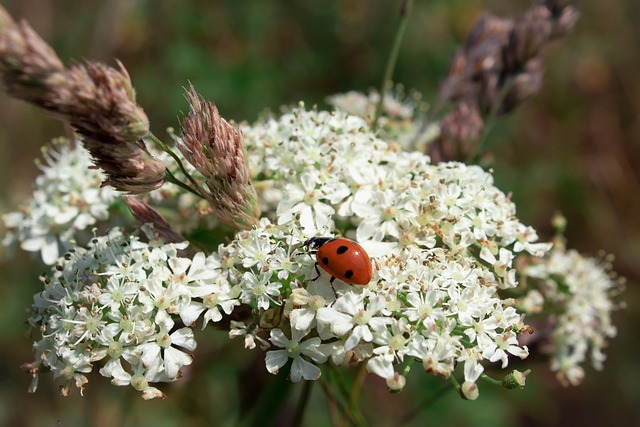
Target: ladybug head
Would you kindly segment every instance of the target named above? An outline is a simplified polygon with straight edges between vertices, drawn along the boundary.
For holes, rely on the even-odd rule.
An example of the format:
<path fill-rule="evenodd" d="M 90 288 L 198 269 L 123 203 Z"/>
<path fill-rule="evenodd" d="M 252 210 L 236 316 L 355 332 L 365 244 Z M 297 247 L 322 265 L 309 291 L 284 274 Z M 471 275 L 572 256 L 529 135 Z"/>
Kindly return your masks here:
<path fill-rule="evenodd" d="M 303 246 L 308 248 L 312 251 L 316 251 L 322 246 L 326 243 L 331 240 L 333 240 L 333 238 L 325 237 L 312 237 L 303 243 Z"/>

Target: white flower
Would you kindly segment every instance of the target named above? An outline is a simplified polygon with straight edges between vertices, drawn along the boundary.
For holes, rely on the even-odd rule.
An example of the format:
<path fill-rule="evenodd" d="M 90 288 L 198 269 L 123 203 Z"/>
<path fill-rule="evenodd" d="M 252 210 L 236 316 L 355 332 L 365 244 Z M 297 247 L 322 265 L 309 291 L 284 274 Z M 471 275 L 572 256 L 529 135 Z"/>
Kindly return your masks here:
<path fill-rule="evenodd" d="M 127 372 L 122 365 L 120 359 L 115 359 L 110 361 L 101 369 L 100 373 L 104 376 L 111 377 L 113 385 L 124 386 L 130 385 L 138 391 L 142 392 L 142 396 L 146 401 L 155 398 L 163 398 L 166 396 L 160 390 L 149 385 L 150 380 L 152 382 L 156 380 L 156 375 L 150 370 L 145 367 L 141 364 L 136 364 L 132 366 L 132 373 Z"/>
<path fill-rule="evenodd" d="M 120 308 L 122 304 L 127 304 L 133 300 L 137 295 L 139 291 L 139 286 L 137 283 L 130 281 L 124 277 L 111 276 L 107 280 L 106 286 L 102 291 L 98 297 L 98 302 L 104 306 L 109 306 L 109 309 L 113 312 L 117 312 Z"/>
<path fill-rule="evenodd" d="M 244 287 L 242 291 L 241 299 L 245 304 L 255 300 L 259 308 L 265 310 L 269 308 L 271 303 L 278 304 L 276 299 L 280 294 L 281 282 L 271 282 L 272 272 L 262 272 L 257 275 L 247 271 L 243 276 Z"/>
<path fill-rule="evenodd" d="M 223 319 L 222 312 L 228 315 L 232 313 L 234 307 L 240 305 L 238 289 L 232 288 L 225 279 L 218 279 L 218 281 L 210 285 L 201 285 L 197 287 L 189 287 L 192 299 L 186 307 L 180 311 L 180 316 L 184 323 L 189 326 L 193 325 L 200 316 L 204 313 L 203 323 L 202 328 L 204 329 L 209 322 L 218 322 Z"/>
<path fill-rule="evenodd" d="M 345 198 L 349 192 L 345 184 L 338 184 L 335 188 L 320 187 L 321 183 L 319 173 L 314 171 L 302 173 L 300 179 L 301 187 L 291 184 L 285 185 L 285 194 L 277 209 L 278 224 L 284 224 L 291 221 L 296 216 L 305 233 L 310 236 L 333 229 L 333 222 L 331 217 L 336 211 L 330 204 L 336 204 Z"/>
<path fill-rule="evenodd" d="M 339 337 L 346 337 L 344 344 L 345 351 L 350 351 L 362 341 L 367 342 L 373 342 L 373 337 L 372 328 L 375 330 L 383 330 L 392 320 L 381 315 L 381 311 L 386 305 L 385 299 L 381 296 L 371 296 L 367 305 L 364 304 L 365 293 L 347 292 L 335 301 L 332 307 L 325 307 L 318 310 L 318 319 L 329 326 L 332 332 Z"/>
<path fill-rule="evenodd" d="M 150 370 L 163 371 L 170 381 L 176 378 L 181 367 L 192 364 L 192 357 L 185 352 L 179 349 L 180 348 L 190 351 L 195 350 L 197 344 L 193 336 L 193 331 L 189 328 L 181 328 L 169 333 L 175 324 L 168 315 L 163 311 L 159 311 L 156 317 L 156 322 L 160 329 L 150 341 L 141 344 L 136 348 L 140 353 L 140 360 L 145 367 Z"/>
<path fill-rule="evenodd" d="M 506 368 L 508 364 L 508 353 L 524 359 L 528 356 L 528 350 L 526 346 L 520 347 L 515 333 L 510 332 L 495 336 L 495 344 L 485 349 L 483 353 L 483 357 L 488 358 L 491 362 L 502 361 L 502 369 Z"/>
<path fill-rule="evenodd" d="M 399 239 L 400 231 L 400 225 L 405 221 L 409 221 L 408 217 L 401 208 L 402 202 L 398 200 L 398 196 L 393 190 L 379 191 L 372 191 L 368 187 L 357 192 L 354 197 L 351 208 L 354 213 L 363 219 L 358 227 L 356 236 L 359 241 L 371 240 L 380 241 L 386 236 L 391 236 Z"/>
<path fill-rule="evenodd" d="M 258 325 L 254 324 L 245 325 L 244 323 L 231 320 L 230 325 L 229 337 L 232 339 L 240 336 L 244 336 L 245 348 L 250 349 L 254 349 L 256 346 L 256 341 L 258 341 L 262 350 L 268 349 L 271 345 L 265 340 L 256 334 L 259 330 Z"/>
<path fill-rule="evenodd" d="M 325 309 L 327 305 L 327 300 L 324 296 L 310 293 L 305 289 L 293 289 L 291 299 L 292 303 L 296 308 L 292 309 L 289 316 L 292 327 L 298 330 L 303 331 L 310 332 L 318 313 Z"/>
<path fill-rule="evenodd" d="M 395 374 L 392 366 L 394 362 L 403 360 L 403 356 L 409 352 L 407 345 L 409 340 L 406 336 L 409 331 L 409 325 L 403 319 L 397 320 L 393 319 L 390 326 L 383 324 L 376 324 L 373 333 L 373 339 L 375 343 L 379 345 L 373 351 L 376 356 L 372 357 L 367 363 L 368 372 L 372 372 L 381 377 L 387 379 L 391 377 Z"/>
<path fill-rule="evenodd" d="M 293 359 L 291 367 L 290 376 L 291 381 L 298 382 L 302 379 L 309 380 L 317 380 L 320 376 L 320 369 L 315 365 L 306 360 L 301 356 L 305 356 L 317 363 L 324 363 L 328 357 L 317 349 L 321 343 L 320 338 L 312 338 L 302 341 L 305 335 L 303 331 L 293 329 L 291 339 L 287 338 L 280 329 L 273 329 L 271 333 L 270 341 L 276 346 L 282 348 L 282 350 L 274 350 L 266 352 L 266 368 L 270 373 L 275 374 L 285 365 L 289 358 Z"/>

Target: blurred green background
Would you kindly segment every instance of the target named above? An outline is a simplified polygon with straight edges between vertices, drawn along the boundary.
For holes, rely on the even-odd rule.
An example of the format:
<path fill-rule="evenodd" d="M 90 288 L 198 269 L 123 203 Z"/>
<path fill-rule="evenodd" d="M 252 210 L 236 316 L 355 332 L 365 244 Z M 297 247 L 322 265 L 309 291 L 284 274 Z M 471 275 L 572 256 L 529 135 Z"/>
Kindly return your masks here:
<path fill-rule="evenodd" d="M 569 219 L 567 234 L 570 246 L 593 256 L 602 250 L 616 255 L 615 270 L 629 279 L 624 299 L 628 308 L 613 314 L 619 335 L 611 342 L 603 373 L 588 369 L 584 385 L 566 389 L 558 384 L 541 357 L 527 362 L 534 369 L 523 391 L 494 390 L 481 382 L 481 397 L 475 402 L 462 401 L 451 392 L 420 412 L 408 425 L 487 426 L 640 425 L 640 375 L 638 327 L 640 323 L 640 190 L 637 168 L 640 162 L 640 4 L 635 0 L 579 2 L 582 15 L 573 34 L 547 48 L 545 82 L 541 93 L 509 116 L 500 120 L 488 140 L 498 187 L 513 194 L 520 218 L 550 238 L 549 219 L 557 209 Z M 260 2 L 233 0 L 120 0 L 102 1 L 58 0 L 3 0 L 3 4 L 15 18 L 24 18 L 68 61 L 90 58 L 114 64 L 114 57 L 125 63 L 157 136 L 168 126 L 176 126 L 179 112 L 187 109 L 182 90 L 191 80 L 202 95 L 216 102 L 224 117 L 253 121 L 262 110 L 303 100 L 309 105 L 322 103 L 327 94 L 378 86 L 398 20 L 399 1 L 344 0 L 299 0 Z M 186 372 L 186 378 L 166 388 L 169 400 L 144 402 L 133 389 L 112 387 L 105 378 L 93 374 L 84 397 L 61 398 L 52 379 L 44 375 L 36 395 L 26 394 L 29 378 L 18 367 L 31 359 L 31 341 L 26 336 L 25 311 L 40 286 L 36 275 L 46 269 L 21 252 L 13 260 L 0 262 L 0 426 L 97 426 L 128 425 L 183 426 L 236 425 L 236 412 L 244 407 L 239 394 L 264 377 L 251 372 L 263 372 L 263 365 L 220 332 L 204 331 L 200 336 L 195 366 Z M 514 17 L 531 4 L 523 0 L 416 0 L 394 79 L 423 93 L 426 100 L 432 99 L 454 49 L 461 44 L 475 19 L 484 11 Z M 0 213 L 12 210 L 29 195 L 37 170 L 33 162 L 43 144 L 66 130 L 32 106 L 0 95 Z M 436 391 L 441 381 L 413 371 L 406 391 L 390 396 L 379 381 L 369 380 L 363 398 L 363 411 L 373 425 L 391 426 Z M 319 387 L 315 387 L 305 425 L 328 425 L 327 410 Z"/>

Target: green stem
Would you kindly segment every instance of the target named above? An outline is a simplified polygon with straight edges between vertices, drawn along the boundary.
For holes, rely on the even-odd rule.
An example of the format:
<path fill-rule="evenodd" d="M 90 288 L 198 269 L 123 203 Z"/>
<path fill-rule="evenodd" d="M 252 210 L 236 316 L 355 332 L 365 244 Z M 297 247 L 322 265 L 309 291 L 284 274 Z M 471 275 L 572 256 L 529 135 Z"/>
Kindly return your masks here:
<path fill-rule="evenodd" d="M 476 161 L 480 155 L 481 149 L 485 143 L 489 134 L 493 127 L 497 118 L 497 114 L 507 95 L 514 83 L 514 78 L 510 78 L 506 80 L 493 104 L 488 116 L 485 119 L 485 125 L 483 133 L 475 146 L 471 149 L 466 158 L 466 163 L 469 164 Z"/>
<path fill-rule="evenodd" d="M 327 401 L 327 405 L 329 410 L 329 414 L 331 421 L 332 426 L 338 426 L 340 423 L 340 418 L 338 414 L 339 412 L 339 405 L 332 391 L 328 381 L 321 380 L 321 384 L 324 390 Z"/>
<path fill-rule="evenodd" d="M 450 382 L 456 390 L 460 391 L 460 385 L 458 381 L 457 380 L 454 375 L 450 375 L 449 378 Z"/>
<path fill-rule="evenodd" d="M 179 180 L 169 169 L 165 169 L 165 179 L 166 181 L 178 186 L 191 193 L 201 198 L 203 198 L 201 194 Z"/>
<path fill-rule="evenodd" d="M 175 160 L 183 174 L 185 175 L 194 187 L 195 189 L 199 189 L 199 185 L 195 179 L 187 171 L 179 157 L 171 150 L 169 146 L 164 143 L 151 132 L 149 132 L 149 136 L 154 143 L 155 143 L 157 147 L 171 156 Z M 201 197 L 202 195 L 194 191 L 190 191 L 193 193 Z M 171 182 L 175 184 L 174 180 L 169 182 Z M 185 187 L 180 186 L 184 189 Z"/>
<path fill-rule="evenodd" d="M 358 399 L 363 387 L 364 381 L 368 372 L 366 368 L 366 363 L 361 363 L 359 367 L 349 395 L 349 409 L 352 413 L 361 415 L 358 405 Z"/>
<path fill-rule="evenodd" d="M 344 381 L 343 371 L 337 372 L 329 366 L 326 370 L 327 376 L 327 381 L 321 381 L 330 406 L 334 426 L 366 426 L 367 424 L 361 412 L 357 407 L 353 408 L 348 400 L 349 394 L 348 388 Z"/>
<path fill-rule="evenodd" d="M 485 374 L 481 374 L 481 378 L 485 381 L 496 386 L 502 387 L 502 382 L 493 378 L 492 378 Z"/>
<path fill-rule="evenodd" d="M 449 391 L 452 387 L 452 383 L 446 383 L 442 384 L 440 388 L 431 396 L 427 398 L 413 409 L 407 413 L 398 422 L 394 422 L 394 425 L 406 425 L 422 411 L 432 405 Z"/>
<path fill-rule="evenodd" d="M 407 26 L 413 2 L 413 0 L 404 0 L 401 9 L 401 20 L 387 61 L 384 75 L 381 84 L 379 92 L 379 99 L 371 125 L 371 130 L 376 130 L 380 116 L 382 112 L 387 85 L 392 81 L 393 73 L 397 60 L 400 48 Z"/>
<path fill-rule="evenodd" d="M 301 426 L 304 416 L 305 412 L 311 393 L 311 387 L 314 381 L 304 381 L 302 394 L 298 403 L 294 417 L 292 425 L 295 426 Z"/>

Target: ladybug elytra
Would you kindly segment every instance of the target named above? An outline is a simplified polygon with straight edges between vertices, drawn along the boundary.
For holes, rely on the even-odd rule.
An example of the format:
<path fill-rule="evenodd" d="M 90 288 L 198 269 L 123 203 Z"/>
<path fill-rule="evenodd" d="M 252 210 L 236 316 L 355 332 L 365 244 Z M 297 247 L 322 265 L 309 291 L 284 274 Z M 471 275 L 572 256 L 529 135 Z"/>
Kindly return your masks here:
<path fill-rule="evenodd" d="M 330 283 L 332 284 L 336 278 L 348 284 L 355 285 L 364 285 L 368 284 L 372 277 L 372 266 L 369 256 L 363 248 L 358 243 L 346 238 L 336 238 L 314 237 L 307 240 L 303 245 L 309 248 L 316 256 L 316 263 L 315 267 L 319 277 L 318 265 L 326 272 L 331 275 Z"/>

